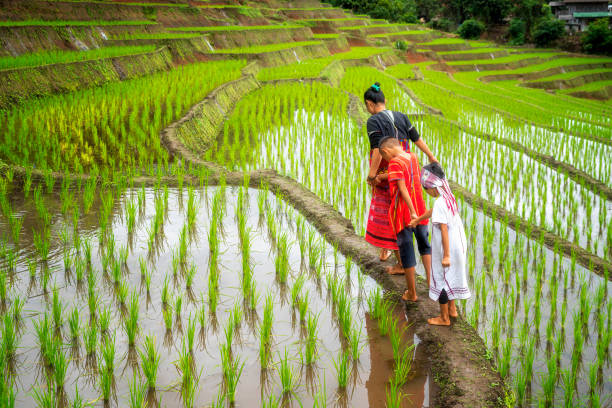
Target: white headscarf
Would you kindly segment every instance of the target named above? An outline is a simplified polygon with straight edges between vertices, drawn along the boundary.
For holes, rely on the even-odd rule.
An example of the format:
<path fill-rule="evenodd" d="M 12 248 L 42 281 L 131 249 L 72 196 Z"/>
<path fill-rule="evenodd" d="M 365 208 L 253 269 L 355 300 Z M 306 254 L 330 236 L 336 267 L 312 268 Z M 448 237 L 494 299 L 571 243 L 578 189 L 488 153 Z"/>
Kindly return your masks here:
<path fill-rule="evenodd" d="M 421 175 L 421 185 L 425 188 L 436 188 L 440 194 L 444 199 L 448 209 L 450 210 L 452 215 L 458 214 L 458 209 L 456 200 L 446 180 L 437 176 L 430 171 L 424 168 Z"/>

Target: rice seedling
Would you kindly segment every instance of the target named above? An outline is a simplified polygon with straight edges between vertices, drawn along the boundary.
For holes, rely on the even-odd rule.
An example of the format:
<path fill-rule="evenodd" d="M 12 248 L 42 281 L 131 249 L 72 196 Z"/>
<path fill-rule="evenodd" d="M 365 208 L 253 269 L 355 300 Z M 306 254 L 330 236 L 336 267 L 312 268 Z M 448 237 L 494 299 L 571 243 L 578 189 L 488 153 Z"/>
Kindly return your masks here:
<path fill-rule="evenodd" d="M 32 390 L 32 395 L 36 403 L 39 408 L 55 408 L 57 405 L 57 399 L 56 390 L 48 384 L 45 391 L 41 387 L 37 387 Z"/>
<path fill-rule="evenodd" d="M 63 352 L 61 347 L 57 347 L 55 351 L 53 366 L 54 367 L 53 376 L 56 388 L 59 390 L 63 389 L 66 380 L 66 376 L 69 360 Z"/>
<path fill-rule="evenodd" d="M 115 356 L 116 352 L 115 343 L 115 335 L 113 334 L 112 336 L 108 336 L 105 340 L 102 345 L 101 351 L 101 355 L 105 365 L 110 371 L 114 371 L 115 367 Z"/>
<path fill-rule="evenodd" d="M 348 339 L 349 345 L 349 349 L 351 356 L 355 361 L 359 359 L 361 351 L 363 347 L 361 344 L 361 336 L 362 332 L 361 327 L 358 328 L 354 326 L 351 329 L 350 335 Z"/>
<path fill-rule="evenodd" d="M 176 319 L 178 322 L 181 318 L 182 306 L 182 294 L 181 296 L 180 294 L 176 296 L 175 301 L 174 308 Z"/>
<path fill-rule="evenodd" d="M 86 329 L 83 332 L 83 340 L 87 354 L 88 355 L 93 355 L 96 353 L 98 345 L 98 331 L 97 327 L 94 323 L 93 325 L 88 325 Z"/>
<path fill-rule="evenodd" d="M 64 305 L 59 298 L 59 289 L 55 285 L 52 291 L 52 314 L 54 323 L 56 328 L 60 328 L 63 324 L 63 309 Z"/>
<path fill-rule="evenodd" d="M 187 270 L 185 276 L 186 288 L 191 288 L 193 284 L 193 280 L 197 271 L 195 265 L 191 265 Z"/>
<path fill-rule="evenodd" d="M 113 377 L 114 373 L 107 367 L 102 364 L 101 363 L 98 369 L 99 375 L 99 384 L 102 394 L 101 398 L 107 402 L 110 400 L 112 385 Z"/>
<path fill-rule="evenodd" d="M 295 280 L 294 284 L 291 289 L 291 298 L 292 306 L 295 307 L 298 305 L 298 299 L 301 295 L 303 286 L 307 278 L 303 275 L 301 275 Z"/>
<path fill-rule="evenodd" d="M 136 372 L 134 372 L 132 380 L 129 383 L 129 400 L 128 398 L 130 408 L 147 408 L 149 404 L 147 400 L 147 384 L 140 381 Z"/>
<path fill-rule="evenodd" d="M 162 306 L 167 307 L 169 303 L 169 279 L 167 275 L 164 280 L 164 281 L 161 292 L 161 296 Z"/>
<path fill-rule="evenodd" d="M 163 318 L 166 329 L 167 332 L 171 332 L 173 325 L 173 313 L 171 307 L 167 307 L 162 309 Z"/>
<path fill-rule="evenodd" d="M 399 384 L 393 381 L 391 381 L 387 387 L 386 392 L 386 408 L 398 408 L 402 406 L 402 402 L 406 395 L 402 392 Z"/>
<path fill-rule="evenodd" d="M 338 385 L 339 388 L 343 389 L 347 386 L 350 373 L 349 355 L 345 351 L 341 350 L 338 355 L 337 359 L 334 359 L 333 362 L 337 377 Z"/>
<path fill-rule="evenodd" d="M 196 320 L 194 317 L 192 320 L 191 313 L 188 320 L 187 330 L 187 334 L 186 332 L 187 338 L 188 350 L 192 352 L 193 352 L 194 340 L 195 338 Z"/>
<path fill-rule="evenodd" d="M 277 369 L 278 374 L 281 381 L 282 393 L 286 395 L 292 393 L 296 387 L 298 382 L 297 373 L 292 367 L 289 360 L 288 353 L 286 347 L 284 351 L 284 356 L 279 355 L 279 361 Z"/>
<path fill-rule="evenodd" d="M 149 390 L 155 390 L 157 383 L 157 378 L 160 361 L 160 354 L 157 352 L 154 337 L 150 336 L 145 336 L 143 348 L 139 349 L 139 353 L 141 361 L 141 367 L 146 380 Z"/>
<path fill-rule="evenodd" d="M 70 314 L 68 319 L 68 323 L 70 331 L 71 341 L 78 341 L 80 333 L 80 322 L 79 309 L 75 306 Z"/>
<path fill-rule="evenodd" d="M 13 318 L 10 314 L 5 313 L 2 318 L 3 325 L 2 330 L 2 337 L 0 346 L 4 355 L 7 360 L 11 358 L 15 355 L 17 348 L 18 343 L 16 330 L 15 325 Z"/>
<path fill-rule="evenodd" d="M 289 272 L 288 243 L 287 237 L 285 233 L 279 235 L 277 242 L 277 255 L 275 263 L 276 273 L 277 278 L 280 283 L 283 284 L 287 283 L 287 279 Z"/>
<path fill-rule="evenodd" d="M 132 347 L 135 345 L 135 341 L 138 330 L 139 301 L 139 297 L 138 293 L 134 291 L 130 298 L 130 302 L 128 308 L 128 315 L 124 323 L 124 328 L 128 341 L 129 346 Z"/>
<path fill-rule="evenodd" d="M 232 405 L 235 401 L 235 392 L 245 364 L 237 357 L 233 359 L 229 350 L 229 346 L 223 345 L 221 347 L 221 358 L 224 381 L 227 401 Z"/>
<path fill-rule="evenodd" d="M 405 348 L 403 352 L 399 352 L 394 355 L 394 360 L 395 364 L 394 375 L 392 382 L 400 386 L 406 383 L 409 374 L 412 366 L 413 356 L 415 345 L 413 344 Z"/>

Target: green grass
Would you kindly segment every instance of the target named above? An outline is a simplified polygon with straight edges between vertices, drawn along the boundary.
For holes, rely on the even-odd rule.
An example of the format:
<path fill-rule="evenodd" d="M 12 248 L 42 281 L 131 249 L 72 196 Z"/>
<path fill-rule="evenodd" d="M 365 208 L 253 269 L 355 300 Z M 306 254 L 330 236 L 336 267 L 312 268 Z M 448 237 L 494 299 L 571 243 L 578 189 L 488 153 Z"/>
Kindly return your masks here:
<path fill-rule="evenodd" d="M 45 51 L 34 53 L 21 55 L 17 57 L 0 57 L 0 70 L 29 67 L 33 67 L 61 63 L 68 63 L 80 61 L 108 58 L 152 52 L 157 47 L 154 45 L 147 45 L 145 46 L 126 46 L 106 47 L 84 51 Z"/>
<path fill-rule="evenodd" d="M 67 20 L 55 20 L 51 21 L 45 20 L 34 19 L 30 20 L 10 21 L 0 21 L 0 27 L 11 27 L 34 26 L 109 26 L 123 26 L 146 25 L 154 25 L 158 23 L 145 20 L 128 20 L 124 21 L 118 20 L 112 20 L 108 21 L 100 20 L 77 21 Z"/>
<path fill-rule="evenodd" d="M 185 33 L 173 32 L 171 33 L 130 33 L 124 34 L 120 36 L 115 36 L 114 39 L 121 40 L 154 40 L 177 39 L 185 39 L 198 38 L 202 36 L 202 34 L 192 33 Z"/>
<path fill-rule="evenodd" d="M 507 74 L 511 73 L 516 74 L 520 74 L 536 72 L 559 67 L 575 65 L 605 63 L 612 63 L 612 58 L 592 57 L 569 57 L 565 58 L 559 58 L 544 62 L 540 64 L 532 65 L 516 69 L 511 71 L 503 70 L 488 73 L 488 75 L 498 74 Z"/>
<path fill-rule="evenodd" d="M 343 17 L 345 18 L 318 18 L 306 19 L 302 19 L 299 21 L 312 22 L 325 22 L 346 21 L 361 21 L 368 20 L 365 18 Z"/>
<path fill-rule="evenodd" d="M 570 93 L 582 91 L 587 92 L 596 91 L 600 89 L 604 88 L 608 86 L 612 86 L 612 80 L 605 80 L 603 81 L 597 81 L 588 83 L 584 85 L 578 87 L 561 90 L 558 92 L 563 93 Z"/>
<path fill-rule="evenodd" d="M 225 54 L 253 54 L 286 50 L 303 46 L 318 45 L 322 43 L 319 41 L 300 41 L 302 42 L 285 43 L 281 43 L 262 45 L 247 47 L 240 47 L 215 50 L 214 53 Z"/>
<path fill-rule="evenodd" d="M 234 26 L 202 26 L 182 27 L 168 28 L 169 31 L 201 31 L 208 32 L 229 31 L 262 30 L 274 30 L 285 29 L 304 28 L 300 25 L 267 25 L 245 26 L 240 26 L 236 25 Z"/>
<path fill-rule="evenodd" d="M 459 38 L 440 38 L 424 43 L 420 44 L 424 46 L 429 45 L 436 45 L 457 44 L 462 44 L 467 42 L 463 39 Z"/>
<path fill-rule="evenodd" d="M 430 31 L 424 30 L 408 30 L 410 31 L 405 31 L 393 32 L 377 34 L 368 35 L 368 37 L 373 38 L 381 38 L 390 36 L 409 35 L 419 35 L 426 34 L 430 33 Z"/>
<path fill-rule="evenodd" d="M 408 64 L 402 63 L 387 67 L 385 71 L 388 74 L 400 79 L 413 78 L 414 74 L 412 70 L 413 66 Z"/>
<path fill-rule="evenodd" d="M 470 65 L 481 64 L 483 65 L 492 64 L 509 63 L 529 59 L 536 58 L 540 58 L 545 59 L 555 57 L 553 56 L 561 54 L 557 52 L 545 52 L 541 53 L 535 53 L 513 54 L 503 57 L 492 59 L 471 60 L 465 61 L 453 61 L 446 63 L 451 66 L 466 65 Z"/>
<path fill-rule="evenodd" d="M 466 50 L 449 51 L 439 52 L 436 54 L 441 55 L 450 55 L 461 54 L 482 53 L 490 53 L 494 52 L 507 50 L 508 51 L 512 51 L 509 49 L 502 48 L 496 47 L 484 47 L 480 48 L 473 48 Z"/>
<path fill-rule="evenodd" d="M 342 27 L 338 29 L 343 30 L 357 30 L 361 29 L 378 28 L 383 28 L 400 27 L 404 27 L 407 25 L 405 24 L 399 24 L 388 23 L 384 24 L 375 24 L 359 26 L 356 26 Z"/>
<path fill-rule="evenodd" d="M 585 75 L 601 73 L 612 72 L 612 69 L 608 68 L 598 68 L 600 69 L 595 69 L 579 71 L 568 72 L 550 76 L 548 77 L 541 78 L 537 80 L 533 81 L 528 82 L 544 82 L 556 80 L 564 80 L 571 79 Z"/>
<path fill-rule="evenodd" d="M 313 59 L 282 66 L 270 67 L 260 70 L 257 76 L 258 80 L 265 81 L 278 79 L 301 78 L 309 78 L 318 77 L 323 69 L 333 61 L 333 57 L 325 57 L 323 58 Z"/>

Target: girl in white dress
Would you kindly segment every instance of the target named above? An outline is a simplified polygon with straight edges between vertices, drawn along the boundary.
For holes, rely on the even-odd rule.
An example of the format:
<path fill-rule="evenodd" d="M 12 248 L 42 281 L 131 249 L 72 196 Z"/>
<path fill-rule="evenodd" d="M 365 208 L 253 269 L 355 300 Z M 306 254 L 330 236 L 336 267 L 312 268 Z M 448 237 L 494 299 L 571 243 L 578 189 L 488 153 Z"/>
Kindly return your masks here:
<path fill-rule="evenodd" d="M 421 184 L 426 192 L 435 199 L 433 207 L 420 217 L 411 221 L 415 224 L 426 218 L 431 218 L 432 230 L 432 238 L 431 242 L 432 252 L 431 277 L 429 294 L 430 298 L 440 303 L 440 316 L 428 319 L 428 324 L 450 326 L 450 317 L 457 317 L 455 299 L 466 299 L 470 297 L 466 273 L 466 257 L 467 243 L 463 224 L 458 211 L 456 200 L 449 187 L 441 167 L 438 163 L 432 163 L 423 167 L 421 177 Z"/>

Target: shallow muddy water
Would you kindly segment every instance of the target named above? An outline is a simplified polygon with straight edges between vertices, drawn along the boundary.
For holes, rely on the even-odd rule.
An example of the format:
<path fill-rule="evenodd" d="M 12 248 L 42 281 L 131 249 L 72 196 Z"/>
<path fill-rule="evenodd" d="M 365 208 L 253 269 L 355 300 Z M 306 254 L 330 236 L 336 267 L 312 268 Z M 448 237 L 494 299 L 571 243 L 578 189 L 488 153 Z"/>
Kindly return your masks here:
<path fill-rule="evenodd" d="M 176 365 L 190 318 L 195 318 L 203 303 L 206 311 L 205 327 L 197 323 L 193 356 L 197 372 L 201 375 L 194 397 L 196 406 L 209 406 L 225 388 L 219 347 L 226 342 L 224 332 L 231 311 L 237 305 L 244 310 L 242 322 L 232 341 L 232 356 L 245 364 L 236 392 L 236 406 L 257 407 L 271 395 L 281 396 L 281 386 L 276 367 L 286 349 L 299 383 L 284 406 L 312 406 L 315 394 L 324 392 L 328 406 L 377 407 L 384 405 L 387 380 L 393 372 L 393 357 L 389 339 L 378 334 L 376 324 L 368 316 L 366 297 L 378 285 L 354 266 L 346 274 L 345 259 L 326 244 L 323 278 L 318 279 L 301 256 L 296 227 L 299 214 L 268 192 L 264 208 L 271 208 L 260 215 L 258 208 L 258 190 L 249 189 L 246 195 L 247 227 L 252 230 L 251 263 L 259 299 L 253 313 L 244 308 L 241 285 L 242 259 L 237 222 L 237 189 L 226 188 L 226 213 L 221 222 L 219 250 L 219 301 L 216 313 L 211 315 L 207 299 L 210 251 L 208 240 L 212 203 L 216 188 L 195 191 L 197 210 L 194 230 L 188 234 L 187 267 L 194 265 L 196 272 L 191 289 L 186 287 L 185 272 L 180 269 L 174 277 L 173 257 L 180 246 L 180 236 L 187 219 L 188 190 L 169 189 L 167 209 L 161 233 L 150 251 L 147 241 L 155 218 L 155 197 L 162 193 L 148 188 L 143 190 L 126 189 L 113 203 L 111 228 L 114 239 L 114 257 L 120 257 L 121 248 L 128 248 L 126 262 L 121 273 L 129 288 L 139 294 L 139 331 L 135 348 L 129 347 L 123 324 L 125 308 L 118 300 L 116 287 L 108 271 L 104 272 L 102 255 L 109 247 L 108 239 L 100 242 L 99 215 L 100 203 L 96 202 L 88 214 L 79 217 L 77 230 L 80 242 L 90 242 L 93 268 L 97 276 L 98 311 L 108 307 L 111 312 L 110 332 L 116 335 L 114 383 L 110 406 L 127 406 L 130 396 L 129 382 L 139 370 L 140 360 L 136 352 L 145 336 L 154 336 L 161 357 L 156 392 L 149 395 L 150 401 L 165 406 L 181 406 L 180 375 Z M 82 334 L 77 345 L 72 344 L 67 323 L 68 314 L 75 307 L 79 312 L 82 328 L 89 324 L 87 282 L 77 282 L 75 271 L 76 260 L 84 256 L 84 250 L 74 250 L 72 215 L 62 216 L 59 195 L 46 195 L 44 201 L 51 215 L 50 254 L 46 263 L 36 262 L 36 272 L 32 278 L 28 265 L 39 258 L 31 233 L 42 227 L 32 199 L 15 194 L 12 203 L 17 215 L 24 219 L 8 298 L 25 300 L 19 331 L 19 346 L 14 363 L 17 406 L 34 406 L 33 389 L 43 387 L 46 381 L 35 327 L 46 311 L 51 315 L 52 287 L 56 284 L 63 307 L 64 322 L 61 328 L 64 352 L 71 358 L 64 389 L 68 400 L 74 398 L 76 386 L 83 399 L 103 407 L 98 371 L 102 356 L 86 355 Z M 345 391 L 339 391 L 333 361 L 345 344 L 330 300 L 325 276 L 326 272 L 337 278 L 350 296 L 353 320 L 361 330 L 362 351 L 359 360 L 352 363 L 349 384 Z M 300 356 L 305 334 L 296 308 L 292 307 L 290 291 L 299 275 L 307 276 L 303 289 L 308 292 L 308 308 L 314 314 L 318 314 L 318 354 L 316 363 L 309 367 L 302 364 Z M 410 395 L 404 401 L 404 407 L 427 407 L 435 388 L 430 378 L 428 358 L 417 343 L 410 379 L 401 391 Z M 267 228 L 266 213 L 274 215 L 277 228 L 288 235 L 290 275 L 288 285 L 279 284 L 275 272 L 276 247 Z M 259 327 L 267 295 L 273 298 L 273 316 L 271 369 L 262 372 L 259 359 Z M 162 287 L 168 276 L 172 303 L 181 295 L 182 303 L 180 319 L 173 315 L 173 330 L 167 331 L 162 316 Z M 3 216 L 0 220 L 0 236 L 6 237 L 1 268 L 7 268 L 13 245 L 8 221 Z M 142 200 L 133 231 L 128 233 L 127 202 L 138 203 L 140 192 Z M 149 294 L 140 273 L 140 259 L 145 260 L 147 268 L 152 271 Z M 47 293 L 43 293 L 42 267 L 51 271 Z M 409 329 L 404 337 L 407 347 L 416 339 Z M 73 258 L 72 266 L 65 271 L 64 257 Z M 395 314 L 400 321 L 405 321 L 400 307 Z M 63 234 L 68 238 L 66 246 L 60 238 Z M 323 238 L 315 234 L 317 242 Z"/>

